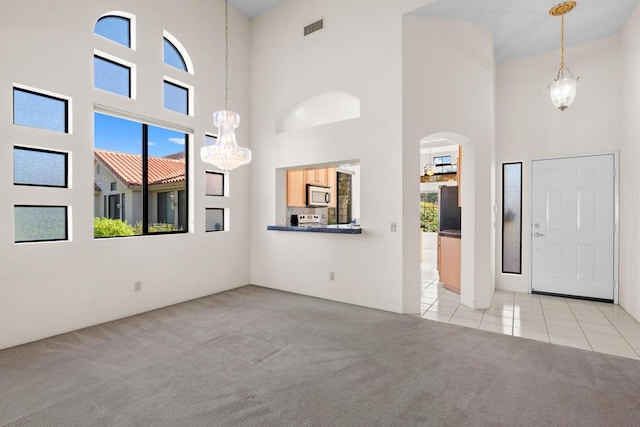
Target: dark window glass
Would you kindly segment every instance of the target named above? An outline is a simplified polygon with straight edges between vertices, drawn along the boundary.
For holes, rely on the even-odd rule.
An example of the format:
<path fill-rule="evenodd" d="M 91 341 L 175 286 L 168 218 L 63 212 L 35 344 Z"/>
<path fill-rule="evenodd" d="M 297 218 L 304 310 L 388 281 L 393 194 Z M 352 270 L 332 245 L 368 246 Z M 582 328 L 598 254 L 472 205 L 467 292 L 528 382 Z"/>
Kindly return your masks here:
<path fill-rule="evenodd" d="M 103 90 L 127 97 L 131 97 L 131 69 L 128 67 L 106 59 L 102 58 L 98 56 L 94 56 L 94 87 Z"/>
<path fill-rule="evenodd" d="M 206 196 L 224 196 L 224 174 L 222 173 L 206 171 Z"/>
<path fill-rule="evenodd" d="M 94 33 L 102 36 L 127 47 L 131 47 L 130 24 L 130 19 L 118 16 L 106 16 L 99 19 L 96 24 L 94 29 Z"/>
<path fill-rule="evenodd" d="M 13 88 L 14 104 L 14 124 L 55 131 L 64 133 L 68 133 L 68 101 L 50 96 L 18 88 Z"/>
<path fill-rule="evenodd" d="M 186 63 L 183 57 L 175 46 L 168 40 L 164 37 L 164 62 L 167 64 L 177 68 L 184 71 L 187 71 Z"/>
<path fill-rule="evenodd" d="M 206 208 L 206 232 L 220 231 L 224 231 L 224 209 L 220 208 Z"/>
<path fill-rule="evenodd" d="M 508 273 L 521 274 L 522 238 L 522 163 L 508 163 L 503 165 L 503 192 L 502 215 L 502 273 Z"/>
<path fill-rule="evenodd" d="M 68 185 L 68 154 L 59 152 L 29 148 L 18 147 L 14 147 L 14 185 L 28 185 L 66 188 Z"/>
<path fill-rule="evenodd" d="M 95 176 L 98 181 L 95 189 L 126 189 L 125 193 L 110 194 L 96 200 L 103 200 L 104 206 L 95 206 L 94 218 L 100 216 L 100 212 L 107 212 L 107 218 L 119 221 L 106 235 L 97 220 L 95 221 L 94 237 L 108 237 L 152 234 L 188 231 L 187 162 L 187 135 L 176 131 L 97 113 L 95 113 L 95 122 L 94 151 L 96 165 L 103 165 L 101 174 Z"/>
<path fill-rule="evenodd" d="M 67 211 L 67 206 L 38 206 L 14 205 L 15 233 L 15 243 L 30 242 L 68 240 Z"/>
<path fill-rule="evenodd" d="M 175 111 L 184 114 L 188 114 L 188 99 L 189 93 L 188 89 L 172 83 L 165 81 L 164 84 L 164 108 Z"/>

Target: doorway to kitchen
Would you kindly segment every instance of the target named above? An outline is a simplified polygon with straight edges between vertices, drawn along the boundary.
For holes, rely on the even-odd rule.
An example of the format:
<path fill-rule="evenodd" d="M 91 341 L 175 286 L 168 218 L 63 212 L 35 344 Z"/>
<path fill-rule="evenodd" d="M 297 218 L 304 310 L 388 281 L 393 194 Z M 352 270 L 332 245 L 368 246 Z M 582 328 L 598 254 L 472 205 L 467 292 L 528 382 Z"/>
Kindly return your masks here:
<path fill-rule="evenodd" d="M 424 138 L 421 142 L 420 212 L 421 246 L 421 314 L 429 308 L 444 291 L 444 278 L 447 278 L 446 286 L 459 292 L 460 286 L 460 237 L 461 221 L 458 195 L 459 165 L 461 158 L 459 145 L 446 138 L 432 138 Z M 447 237 L 443 252 L 442 235 L 443 230 L 453 233 Z"/>

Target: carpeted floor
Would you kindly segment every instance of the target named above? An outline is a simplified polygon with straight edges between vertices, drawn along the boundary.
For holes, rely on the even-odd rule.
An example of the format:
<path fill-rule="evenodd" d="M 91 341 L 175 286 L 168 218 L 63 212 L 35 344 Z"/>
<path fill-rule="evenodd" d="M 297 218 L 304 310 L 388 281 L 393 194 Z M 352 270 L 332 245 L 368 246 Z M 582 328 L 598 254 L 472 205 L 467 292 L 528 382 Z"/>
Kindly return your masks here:
<path fill-rule="evenodd" d="M 0 425 L 21 426 L 410 426 L 414 425 L 633 426 L 640 425 L 640 362 L 627 359 L 342 304 L 250 286 L 10 349 L 0 351 Z"/>

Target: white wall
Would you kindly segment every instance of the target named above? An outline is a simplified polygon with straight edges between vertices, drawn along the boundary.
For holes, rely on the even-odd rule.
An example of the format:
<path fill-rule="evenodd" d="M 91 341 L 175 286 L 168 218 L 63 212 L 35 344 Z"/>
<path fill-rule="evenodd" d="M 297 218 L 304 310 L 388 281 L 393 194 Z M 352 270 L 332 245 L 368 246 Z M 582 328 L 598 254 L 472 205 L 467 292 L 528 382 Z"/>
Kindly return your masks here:
<path fill-rule="evenodd" d="M 310 0 L 304 2 L 288 1 L 252 21 L 252 130 L 255 161 L 252 183 L 252 283 L 278 289 L 392 311 L 419 313 L 419 296 L 412 307 L 404 306 L 402 296 L 403 274 L 403 230 L 408 226 L 418 237 L 419 223 L 409 224 L 403 222 L 402 108 L 401 13 L 418 5 L 418 1 L 401 1 L 371 0 L 365 8 L 358 0 Z M 360 165 L 361 235 L 347 235 L 266 231 L 266 226 L 276 222 L 276 168 L 312 164 L 335 163 L 358 158 Z M 361 118 L 306 129 L 275 134 L 277 119 L 301 100 L 327 91 L 343 91 L 360 98 Z M 303 26 L 324 17 L 324 29 L 303 38 Z M 419 269 L 419 248 L 415 244 L 415 265 Z M 329 281 L 329 272 L 335 272 L 335 282 Z M 397 232 L 391 232 L 391 223 L 397 223 Z"/>
<path fill-rule="evenodd" d="M 621 142 L 620 153 L 620 266 L 619 274 L 620 286 L 619 294 L 620 303 L 631 315 L 640 320 L 640 287 L 637 282 L 640 275 L 640 264 L 637 257 L 640 252 L 640 227 L 638 227 L 638 218 L 640 218 L 640 199 L 638 195 L 638 184 L 640 180 L 640 125 L 638 119 L 640 115 L 640 83 L 637 78 L 640 74 L 640 7 L 636 7 L 626 25 L 622 35 L 623 65 L 623 78 L 622 82 L 623 93 L 622 112 L 624 131 Z"/>
<path fill-rule="evenodd" d="M 560 51 L 538 55 L 500 64 L 497 69 L 496 122 L 496 158 L 499 178 L 496 183 L 496 191 L 498 195 L 498 220 L 502 213 L 501 199 L 502 190 L 501 175 L 502 162 L 523 162 L 523 238 L 522 275 L 502 274 L 501 227 L 497 228 L 496 263 L 496 288 L 521 292 L 529 292 L 531 276 L 531 240 L 530 236 L 531 182 L 531 161 L 537 158 L 614 152 L 620 149 L 623 135 L 621 69 L 621 41 L 619 36 L 566 48 L 565 56 L 567 63 L 575 74 L 580 76 L 575 103 L 563 112 L 555 108 L 551 103 L 547 86 L 555 76 L 559 65 Z M 623 190 L 621 198 L 637 197 Z"/>
<path fill-rule="evenodd" d="M 115 0 L 107 2 L 64 0 L 31 0 L 20 2 L 4 2 L 0 16 L 0 36 L 4 41 L 0 56 L 3 65 L 0 69 L 0 133 L 4 136 L 0 148 L 0 192 L 3 196 L 0 215 L 0 349 L 243 285 L 249 282 L 249 167 L 231 172 L 230 197 L 222 199 L 204 198 L 204 165 L 196 156 L 207 132 L 215 132 L 210 114 L 224 105 L 224 34 L 222 1 L 194 0 L 175 1 Z M 94 102 L 195 129 L 195 139 L 189 145 L 193 184 L 190 205 L 192 234 L 93 240 L 94 189 L 93 122 Z M 12 86 L 15 82 L 72 97 L 73 133 L 69 135 L 12 125 Z M 12 164 L 14 143 L 71 152 L 72 189 L 59 189 L 13 186 Z M 72 240 L 67 242 L 14 244 L 13 205 L 22 204 L 62 204 L 70 206 Z M 232 9 L 230 13 L 231 26 L 230 105 L 249 123 L 249 20 Z M 116 54 L 138 66 L 138 98 L 131 100 L 93 89 L 93 48 Z M 104 13 L 112 10 L 126 11 L 137 15 L 137 51 L 131 51 L 92 34 L 95 21 Z M 185 82 L 195 87 L 195 116 L 188 118 L 162 108 L 162 79 L 164 75 L 184 77 Z M 162 63 L 162 36 L 165 29 L 175 36 L 189 52 L 195 67 L 195 75 L 186 77 Z M 224 233 L 205 233 L 204 209 L 209 206 L 230 208 L 231 231 Z M 238 141 L 249 146 L 249 125 L 239 128 Z M 133 293 L 133 281 L 143 281 L 143 292 Z"/>
<path fill-rule="evenodd" d="M 404 152 L 403 163 L 405 171 L 419 171 L 420 140 L 428 136 L 445 132 L 456 133 L 460 141 L 449 138 L 454 143 L 461 143 L 463 150 L 461 189 L 463 201 L 462 211 L 461 302 L 473 308 L 489 307 L 494 289 L 494 233 L 493 216 L 494 194 L 494 66 L 492 38 L 489 28 L 475 24 L 441 20 L 420 16 L 406 15 L 403 21 L 403 76 Z M 404 175 L 404 223 L 419 223 L 419 202 L 420 183 L 418 173 Z M 419 233 L 408 232 L 405 236 L 404 250 L 410 254 L 419 252 Z M 416 274 L 413 260 L 406 258 L 405 273 Z M 407 300 L 413 300 L 416 290 L 408 287 L 404 295 Z"/>

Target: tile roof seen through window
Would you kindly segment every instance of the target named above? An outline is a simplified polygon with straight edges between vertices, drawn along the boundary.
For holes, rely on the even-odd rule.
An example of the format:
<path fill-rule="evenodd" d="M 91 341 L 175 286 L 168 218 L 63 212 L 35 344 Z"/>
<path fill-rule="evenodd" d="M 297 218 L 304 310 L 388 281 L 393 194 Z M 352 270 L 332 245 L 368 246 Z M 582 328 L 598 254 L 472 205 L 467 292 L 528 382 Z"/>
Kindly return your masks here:
<path fill-rule="evenodd" d="M 142 186 L 142 156 L 138 155 L 95 149 L 94 151 L 95 157 L 121 181 L 128 186 Z M 184 159 L 149 157 L 148 162 L 149 185 L 160 184 L 175 183 L 180 182 L 185 180 L 185 163 Z"/>

